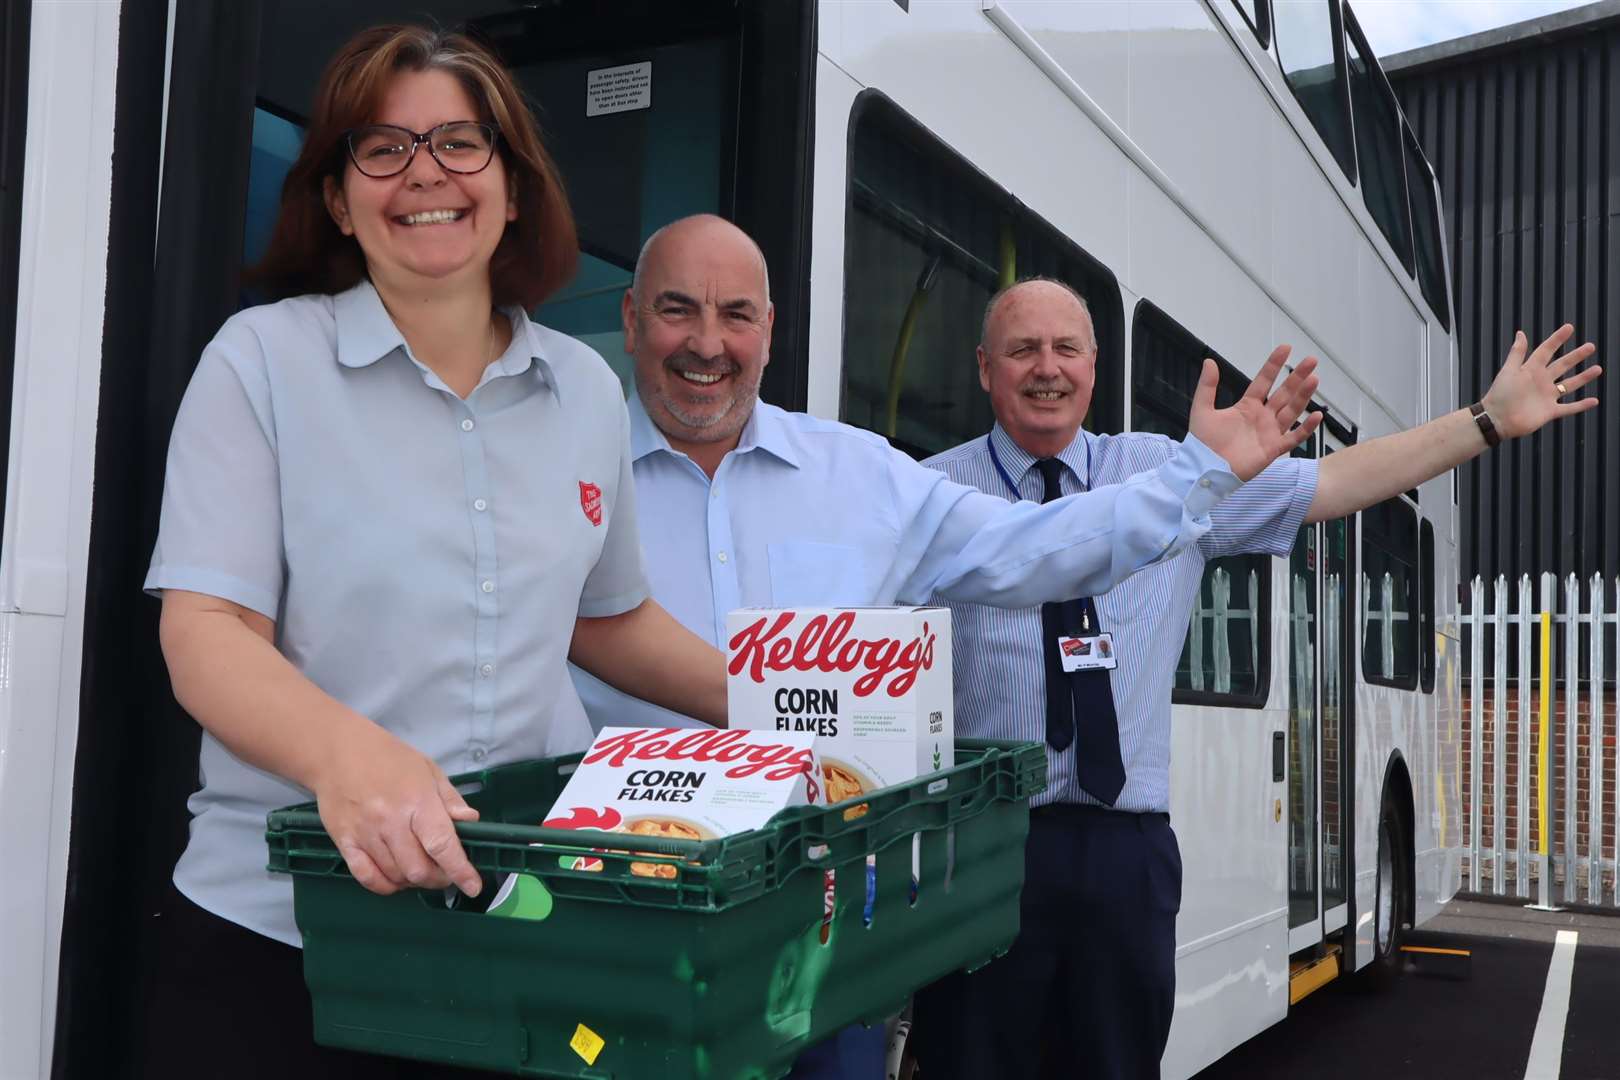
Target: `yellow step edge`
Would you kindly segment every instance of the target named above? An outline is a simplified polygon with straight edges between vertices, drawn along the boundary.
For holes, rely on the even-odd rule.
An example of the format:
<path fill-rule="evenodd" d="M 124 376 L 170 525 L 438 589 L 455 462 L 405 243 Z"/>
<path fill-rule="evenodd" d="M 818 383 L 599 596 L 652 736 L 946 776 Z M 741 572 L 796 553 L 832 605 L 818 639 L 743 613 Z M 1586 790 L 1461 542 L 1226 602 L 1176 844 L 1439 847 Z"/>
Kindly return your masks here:
<path fill-rule="evenodd" d="M 1339 950 L 1335 945 L 1325 956 L 1291 966 L 1289 985 L 1290 1006 L 1296 1004 L 1310 994 L 1335 979 L 1339 974 Z"/>

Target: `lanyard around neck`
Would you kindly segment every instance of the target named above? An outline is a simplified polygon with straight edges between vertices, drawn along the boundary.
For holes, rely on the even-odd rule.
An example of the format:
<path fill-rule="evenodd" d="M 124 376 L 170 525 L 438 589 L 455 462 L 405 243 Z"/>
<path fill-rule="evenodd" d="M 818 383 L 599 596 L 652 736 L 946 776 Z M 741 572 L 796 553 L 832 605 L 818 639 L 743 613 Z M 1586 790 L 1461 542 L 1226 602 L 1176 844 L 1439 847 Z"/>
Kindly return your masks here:
<path fill-rule="evenodd" d="M 1024 498 L 1001 462 L 993 441 L 993 432 L 986 437 L 987 444 L 992 462 L 997 472 L 1015 498 Z M 1082 433 L 1080 437 L 1085 450 L 1086 458 L 1086 472 L 1085 476 L 1086 490 L 1091 490 L 1092 486 L 1091 468 L 1092 464 L 1089 444 Z"/>

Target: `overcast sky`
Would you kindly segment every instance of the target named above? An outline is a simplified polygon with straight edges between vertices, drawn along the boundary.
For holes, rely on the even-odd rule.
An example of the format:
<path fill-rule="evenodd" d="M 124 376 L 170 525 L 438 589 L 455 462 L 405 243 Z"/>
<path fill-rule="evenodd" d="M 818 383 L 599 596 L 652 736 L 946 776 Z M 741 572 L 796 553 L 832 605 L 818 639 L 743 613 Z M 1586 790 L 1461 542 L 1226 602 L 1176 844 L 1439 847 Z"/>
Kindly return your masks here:
<path fill-rule="evenodd" d="M 1351 5 L 1376 54 L 1383 56 L 1584 5 L 1587 0 L 1349 0 Z"/>

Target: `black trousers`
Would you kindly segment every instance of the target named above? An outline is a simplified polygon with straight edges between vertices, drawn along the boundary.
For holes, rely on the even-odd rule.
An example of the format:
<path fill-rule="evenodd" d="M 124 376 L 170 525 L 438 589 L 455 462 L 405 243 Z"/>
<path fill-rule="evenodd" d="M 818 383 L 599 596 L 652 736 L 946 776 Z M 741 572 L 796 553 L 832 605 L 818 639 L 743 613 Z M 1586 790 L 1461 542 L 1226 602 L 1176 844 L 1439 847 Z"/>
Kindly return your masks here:
<path fill-rule="evenodd" d="M 1022 897 L 1020 934 L 1008 954 L 970 975 L 958 972 L 917 994 L 912 1035 L 924 1080 L 1048 1077 L 1065 1080 L 1157 1080 L 1173 1012 L 1175 976 L 1175 920 L 1180 905 L 1182 860 L 1167 814 L 1134 814 L 1061 804 L 1035 810 L 1026 847 L 1026 878 Z"/>
<path fill-rule="evenodd" d="M 215 916 L 192 903 L 171 886 L 161 918 L 160 949 L 146 1006 L 145 1041 L 136 1075 L 171 1080 L 230 1077 L 234 1080 L 422 1080 L 429 1078 L 488 1078 L 490 1073 L 325 1048 L 314 1043 L 311 1001 L 303 979 L 301 951 Z"/>

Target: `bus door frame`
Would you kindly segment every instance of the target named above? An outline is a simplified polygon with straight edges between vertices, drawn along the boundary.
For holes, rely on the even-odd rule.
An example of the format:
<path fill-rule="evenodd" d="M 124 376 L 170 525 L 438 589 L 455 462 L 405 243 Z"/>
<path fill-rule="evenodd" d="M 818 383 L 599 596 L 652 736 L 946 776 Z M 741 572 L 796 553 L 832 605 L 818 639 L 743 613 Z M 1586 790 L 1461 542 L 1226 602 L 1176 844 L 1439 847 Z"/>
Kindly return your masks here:
<path fill-rule="evenodd" d="M 1316 908 L 1314 918 L 1288 928 L 1288 947 L 1291 954 L 1313 947 L 1350 924 L 1354 876 L 1351 800 L 1353 793 L 1355 674 L 1357 670 L 1357 608 L 1356 515 L 1346 517 L 1346 546 L 1343 569 L 1345 585 L 1338 612 L 1339 632 L 1338 792 L 1339 846 L 1344 899 L 1327 908 L 1325 894 L 1328 839 L 1324 800 L 1326 675 L 1330 658 L 1327 651 L 1327 523 L 1313 524 L 1316 556 L 1311 583 L 1316 592 L 1316 632 L 1312 650 L 1314 727 L 1314 785 L 1307 797 L 1314 800 L 1315 816 L 1314 892 Z M 1329 414 L 1314 441 L 1317 462 L 1355 443 L 1356 429 L 1343 425 Z M 1292 860 L 1292 849 L 1285 854 Z"/>

